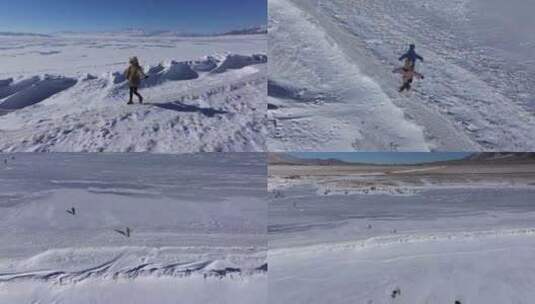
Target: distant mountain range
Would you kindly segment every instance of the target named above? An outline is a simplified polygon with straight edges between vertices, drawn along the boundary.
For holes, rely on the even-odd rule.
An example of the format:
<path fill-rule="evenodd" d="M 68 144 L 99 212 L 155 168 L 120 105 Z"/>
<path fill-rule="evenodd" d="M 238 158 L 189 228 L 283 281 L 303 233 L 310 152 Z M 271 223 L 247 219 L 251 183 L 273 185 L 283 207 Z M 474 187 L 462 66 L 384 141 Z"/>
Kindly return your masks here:
<path fill-rule="evenodd" d="M 267 34 L 268 32 L 267 27 L 265 26 L 256 26 L 258 27 L 253 27 L 239 30 L 235 30 L 226 32 L 219 35 L 250 35 L 263 34 Z"/>
<path fill-rule="evenodd" d="M 268 163 L 271 165 L 306 165 L 329 166 L 338 166 L 342 165 L 345 166 L 358 165 L 360 164 L 347 162 L 341 160 L 335 159 L 302 159 L 283 153 L 268 153 Z"/>
<path fill-rule="evenodd" d="M 62 31 L 51 34 L 47 34 L 23 32 L 0 32 L 0 36 L 35 37 L 51 37 L 65 35 L 87 35 L 96 34 L 108 36 L 121 35 L 136 37 L 214 37 L 221 36 L 244 35 L 254 35 L 267 34 L 267 26 L 255 26 L 246 28 L 233 30 L 219 33 L 205 34 L 166 30 L 147 30 L 135 28 L 129 28 L 117 31 L 101 32 L 88 32 L 66 31 Z"/>
<path fill-rule="evenodd" d="M 488 153 L 476 153 L 472 154 L 465 159 L 465 161 L 497 161 L 501 162 L 518 161 L 535 161 L 535 153 L 530 152 L 518 153 L 511 153 L 503 152 L 499 153 L 495 152 Z"/>
<path fill-rule="evenodd" d="M 240 35 L 252 35 L 267 34 L 267 26 L 255 26 L 247 28 L 234 30 L 219 33 L 205 34 L 188 32 L 165 30 L 147 30 L 136 28 L 129 28 L 122 30 L 118 31 L 100 32 L 81 32 L 67 31 L 57 32 L 56 34 L 60 35 L 65 34 L 77 34 L 81 35 L 86 34 L 92 34 L 111 35 L 109 36 L 118 35 L 123 35 L 135 37 L 215 37 L 219 36 Z"/>
<path fill-rule="evenodd" d="M 24 36 L 33 37 L 51 37 L 51 35 L 35 33 L 17 32 L 0 32 L 0 36 L 15 36 L 20 37 Z"/>
<path fill-rule="evenodd" d="M 425 163 L 426 165 L 431 164 L 466 164 L 489 163 L 489 162 L 496 163 L 508 163 L 517 162 L 515 163 L 535 162 L 535 153 L 474 153 L 463 159 L 446 161 L 429 162 Z M 285 153 L 268 153 L 268 161 L 270 165 L 289 165 L 300 166 L 298 165 L 307 166 L 360 166 L 364 165 L 368 166 L 372 165 L 382 165 L 380 164 L 346 162 L 338 159 L 301 159 Z M 400 166 L 404 166 L 407 164 L 400 164 Z"/>

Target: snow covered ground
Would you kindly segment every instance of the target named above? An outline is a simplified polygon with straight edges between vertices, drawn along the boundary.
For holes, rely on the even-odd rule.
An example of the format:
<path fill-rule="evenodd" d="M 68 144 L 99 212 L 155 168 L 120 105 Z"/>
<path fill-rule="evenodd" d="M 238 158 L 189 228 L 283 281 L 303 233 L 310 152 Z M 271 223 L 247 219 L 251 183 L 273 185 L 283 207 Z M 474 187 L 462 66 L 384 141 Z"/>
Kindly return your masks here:
<path fill-rule="evenodd" d="M 269 49 L 269 133 L 268 146 L 270 151 L 375 151 L 379 150 L 412 151 L 528 151 L 534 149 L 535 109 L 535 61 L 531 51 L 535 42 L 535 36 L 527 29 L 533 22 L 530 13 L 534 4 L 519 0 L 509 4 L 502 1 L 464 0 L 448 1 L 401 0 L 357 1 L 339 0 L 270 0 Z M 396 60 L 408 47 L 413 42 L 426 61 L 416 66 L 426 77 L 424 81 L 416 81 L 414 92 L 399 94 L 397 90 L 400 84 L 399 76 L 390 72 L 401 64 Z"/>
<path fill-rule="evenodd" d="M 445 187 L 437 187 L 441 182 L 435 177 L 428 188 L 402 195 L 367 192 L 340 192 L 329 195 L 317 191 L 317 183 L 322 180 L 317 174 L 315 180 L 283 187 L 271 187 L 272 180 L 278 186 L 281 179 L 296 179 L 300 174 L 297 169 L 294 176 L 284 178 L 274 173 L 283 171 L 270 169 L 269 236 L 269 287 L 270 301 L 274 303 L 363 303 L 367 304 L 392 303 L 436 303 L 440 304 L 471 303 L 475 304 L 502 303 L 532 303 L 535 293 L 531 287 L 535 282 L 535 269 L 531 261 L 535 258 L 535 206 L 534 171 L 510 174 L 502 167 L 484 172 L 472 183 L 460 178 L 465 187 L 446 187 L 457 178 L 453 172 L 443 172 Z M 405 178 L 391 177 L 394 184 L 403 179 L 408 187 L 420 184 L 419 180 L 428 178 L 432 173 L 403 170 L 391 176 L 404 174 Z M 369 187 L 385 185 L 384 176 L 375 184 L 376 175 L 369 174 Z M 347 174 L 347 181 L 358 180 L 358 176 Z M 333 181 L 333 175 L 326 173 L 323 180 Z M 523 176 L 523 183 L 510 176 Z M 501 179 L 501 184 L 496 184 L 495 179 Z"/>
<path fill-rule="evenodd" d="M 0 171 L 0 303 L 175 303 L 179 300 L 185 303 L 267 303 L 267 241 L 266 237 L 267 205 L 265 198 L 266 173 L 265 158 L 262 154 L 244 153 L 175 155 L 125 154 L 23 154 L 2 154 Z M 126 237 L 127 227 L 131 230 L 130 237 Z M 74 215 L 66 212 L 75 209 Z"/>
<path fill-rule="evenodd" d="M 128 32 L 112 34 L 56 34 L 49 37 L 0 34 L 0 151 L 9 152 L 23 151 L 98 152 L 165 152 L 170 153 L 208 151 L 264 151 L 266 131 L 266 35 L 255 35 L 204 37 L 140 36 Z M 128 99 L 128 88 L 123 73 L 127 66 L 128 58 L 137 55 L 149 76 L 139 91 L 145 98 L 145 105 L 125 106 Z"/>

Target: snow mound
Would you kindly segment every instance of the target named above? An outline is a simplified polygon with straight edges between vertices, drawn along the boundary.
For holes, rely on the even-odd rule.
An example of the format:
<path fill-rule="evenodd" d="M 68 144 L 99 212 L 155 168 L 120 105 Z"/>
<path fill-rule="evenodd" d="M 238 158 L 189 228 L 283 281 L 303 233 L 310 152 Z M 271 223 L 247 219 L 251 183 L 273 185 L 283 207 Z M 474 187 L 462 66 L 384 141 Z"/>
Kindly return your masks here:
<path fill-rule="evenodd" d="M 163 83 L 167 81 L 178 81 L 191 80 L 199 78 L 202 72 L 222 73 L 231 70 L 240 69 L 250 65 L 265 63 L 267 62 L 267 56 L 262 54 L 254 54 L 249 56 L 245 55 L 230 54 L 222 58 L 217 58 L 213 56 L 207 56 L 198 60 L 192 61 L 178 61 L 172 60 L 160 63 L 154 66 L 148 66 L 145 73 L 150 77 L 143 81 L 141 87 L 152 87 Z M 126 81 L 124 73 L 120 72 L 113 72 L 111 75 L 111 82 L 114 84 L 120 84 Z"/>
<path fill-rule="evenodd" d="M 251 56 L 247 56 L 234 54 L 230 54 L 226 56 L 226 57 L 218 67 L 211 72 L 217 73 L 221 73 L 226 71 L 230 69 L 239 69 L 247 66 L 256 64 L 267 63 L 267 56 L 263 54 L 255 54 Z"/>
<path fill-rule="evenodd" d="M 0 104 L 0 109 L 5 110 L 14 110 L 23 108 L 40 102 L 75 85 L 78 81 L 76 79 L 62 76 L 46 75 L 42 76 L 36 76 L 22 80 L 18 82 L 11 84 L 12 79 L 1 81 L 4 83 L 9 85 L 0 86 L 0 97 L 6 97 Z"/>
<path fill-rule="evenodd" d="M 327 93 L 323 92 L 316 92 L 310 89 L 306 88 L 299 88 L 285 82 L 285 81 L 269 79 L 268 82 L 268 95 L 280 99 L 286 99 L 288 100 L 306 103 L 321 103 L 325 100 L 329 100 L 330 102 L 334 102 L 339 101 L 340 98 L 334 94 Z"/>
<path fill-rule="evenodd" d="M 34 76 L 20 79 L 18 81 L 14 82 L 13 78 L 1 80 L 0 91 L 0 100 L 6 97 L 21 91 L 33 85 L 39 80 L 39 76 Z"/>
<path fill-rule="evenodd" d="M 208 72 L 214 69 L 218 66 L 219 60 L 218 60 L 214 57 L 210 56 L 206 56 L 206 57 L 202 59 L 197 61 L 193 61 L 191 64 L 191 68 L 195 71 L 200 72 Z"/>
<path fill-rule="evenodd" d="M 188 62 L 179 62 L 172 60 L 167 62 L 162 63 L 155 66 L 149 67 L 147 74 L 149 78 L 143 81 L 142 87 L 150 87 L 155 85 L 160 84 L 166 81 L 176 81 L 196 79 L 200 76 L 196 71 L 194 71 Z"/>
<path fill-rule="evenodd" d="M 167 64 L 165 75 L 167 79 L 172 80 L 186 80 L 198 78 L 199 74 L 193 70 L 189 63 L 185 62 L 180 62 L 172 61 Z"/>
<path fill-rule="evenodd" d="M 0 88 L 3 87 L 10 85 L 13 81 L 13 78 L 7 78 L 9 79 L 4 79 L 0 80 Z"/>

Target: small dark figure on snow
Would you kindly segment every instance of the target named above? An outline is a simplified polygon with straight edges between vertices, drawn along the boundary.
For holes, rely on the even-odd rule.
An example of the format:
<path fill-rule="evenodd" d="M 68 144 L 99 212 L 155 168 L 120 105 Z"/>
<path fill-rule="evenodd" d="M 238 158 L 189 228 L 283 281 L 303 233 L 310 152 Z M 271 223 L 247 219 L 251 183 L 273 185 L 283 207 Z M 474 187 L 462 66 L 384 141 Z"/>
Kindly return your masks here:
<path fill-rule="evenodd" d="M 396 288 L 396 289 L 392 291 L 391 296 L 392 298 L 396 298 L 396 297 L 401 295 L 401 291 L 400 288 Z"/>
<path fill-rule="evenodd" d="M 125 76 L 128 81 L 130 89 L 129 94 L 130 98 L 128 104 L 133 104 L 133 95 L 135 94 L 138 98 L 140 103 L 143 103 L 143 97 L 138 93 L 138 89 L 141 83 L 141 80 L 149 77 L 144 73 L 143 69 L 140 65 L 137 57 L 133 57 L 129 60 L 130 65 L 125 71 Z"/>
<path fill-rule="evenodd" d="M 412 65 L 413 69 L 414 68 L 417 60 L 424 61 L 423 57 L 416 53 L 415 50 L 415 45 L 413 44 L 411 44 L 408 51 L 399 58 L 399 61 L 405 60 L 409 60 Z"/>
<path fill-rule="evenodd" d="M 125 231 L 123 231 L 119 229 L 114 229 L 114 231 L 128 238 L 130 237 L 131 233 L 131 229 L 128 227 L 127 226 Z"/>
<path fill-rule="evenodd" d="M 401 87 L 399 88 L 399 92 L 404 92 L 402 91 L 407 90 L 409 91 L 414 78 L 424 79 L 424 76 L 414 70 L 414 66 L 410 61 L 409 59 L 406 59 L 404 67 L 395 69 L 393 72 L 398 73 L 402 75 L 403 83 Z"/>
<path fill-rule="evenodd" d="M 67 209 L 66 212 L 74 216 L 75 214 L 76 216 L 76 210 L 73 206 L 71 209 Z"/>

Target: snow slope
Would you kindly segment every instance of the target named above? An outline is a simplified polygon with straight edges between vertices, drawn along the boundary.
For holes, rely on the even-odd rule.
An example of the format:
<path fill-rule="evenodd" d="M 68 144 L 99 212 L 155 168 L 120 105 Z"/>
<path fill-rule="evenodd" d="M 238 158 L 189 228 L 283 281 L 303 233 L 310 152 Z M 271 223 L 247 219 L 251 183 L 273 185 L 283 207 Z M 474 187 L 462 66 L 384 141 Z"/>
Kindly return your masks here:
<path fill-rule="evenodd" d="M 484 39 L 489 37 L 486 25 L 502 27 L 492 23 L 489 11 L 502 12 L 483 1 L 460 0 L 456 1 L 384 0 L 376 1 L 270 0 L 270 75 L 269 96 L 269 149 L 277 151 L 304 150 L 400 150 L 527 151 L 533 149 L 535 122 L 532 109 L 534 74 L 533 58 L 520 51 L 518 45 L 510 44 L 507 52 Z M 406 94 L 398 94 L 399 77 L 390 72 L 401 64 L 396 59 L 406 50 L 408 43 L 416 43 L 418 52 L 427 60 L 417 67 L 427 78 L 416 82 L 414 92 Z M 531 36 L 524 34 L 524 43 L 528 45 L 534 41 Z M 515 56 L 511 55 L 510 49 L 515 49 Z M 509 26 L 509 32 L 513 32 L 515 27 Z"/>
<path fill-rule="evenodd" d="M 534 284 L 532 259 L 535 254 L 533 247 L 535 239 L 533 235 L 527 236 L 521 235 L 515 236 L 452 240 L 447 241 L 431 240 L 419 243 L 397 244 L 375 248 L 351 249 L 329 249 L 321 255 L 316 248 L 287 253 L 270 253 L 270 262 L 274 264 L 270 271 L 270 294 L 274 294 L 276 303 L 408 303 L 435 303 L 439 304 L 464 303 L 531 303 L 535 294 L 530 286 Z M 290 271 L 297 275 L 288 275 Z"/>
<path fill-rule="evenodd" d="M 533 246 L 535 242 L 535 211 L 533 203 L 535 192 L 532 188 L 510 188 L 506 186 L 485 187 L 484 182 L 477 182 L 462 188 L 433 187 L 401 196 L 388 194 L 340 193 L 326 196 L 316 191 L 316 183 L 300 184 L 272 191 L 269 203 L 269 288 L 270 300 L 275 303 L 408 303 L 491 303 L 530 303 L 535 296 L 531 286 L 535 281 L 534 270 L 530 261 L 535 257 Z M 511 182 L 507 175 L 502 175 L 503 185 Z M 329 175 L 324 180 L 333 180 Z"/>
<path fill-rule="evenodd" d="M 2 70 L 0 77 L 0 151 L 128 152 L 265 151 L 265 108 L 266 76 L 265 35 L 230 36 L 202 38 L 115 36 L 80 34 L 63 34 L 50 37 L 0 36 L 3 46 L 0 50 Z M 127 66 L 128 57 L 138 56 L 149 77 L 142 85 L 140 92 L 145 98 L 145 104 L 126 107 L 128 88 L 123 73 Z"/>
<path fill-rule="evenodd" d="M 178 155 L 120 154 L 4 154 L 0 171 L 0 287 L 0 302 L 55 303 L 108 303 L 128 299 L 128 303 L 176 303 L 177 296 L 189 303 L 266 303 L 266 249 L 265 159 L 263 155 L 246 153 Z M 125 237 L 126 226 L 131 229 L 131 237 Z M 74 215 L 67 213 L 73 206 L 76 211 Z"/>

